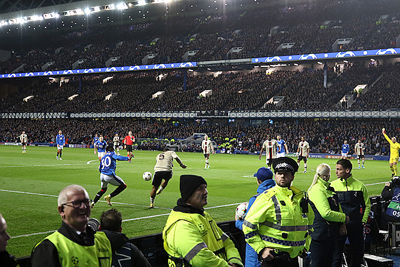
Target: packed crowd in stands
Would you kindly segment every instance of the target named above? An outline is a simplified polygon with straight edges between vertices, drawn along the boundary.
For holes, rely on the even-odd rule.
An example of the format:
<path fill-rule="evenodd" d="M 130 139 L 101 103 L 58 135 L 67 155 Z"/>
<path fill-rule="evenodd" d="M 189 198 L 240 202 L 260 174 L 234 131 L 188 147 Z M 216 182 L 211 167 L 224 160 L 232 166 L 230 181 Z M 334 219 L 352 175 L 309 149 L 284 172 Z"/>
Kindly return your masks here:
<path fill-rule="evenodd" d="M 47 42 L 27 42 L 31 45 L 20 50 L 13 49 L 12 57 L 7 61 L 0 64 L 0 73 L 10 73 L 23 64 L 26 65 L 19 71 L 43 71 L 42 66 L 49 62 L 53 62 L 46 70 L 71 69 L 73 64 L 79 60 L 83 60 L 76 68 L 106 67 L 106 61 L 113 57 L 112 66 L 121 66 L 188 61 L 201 61 L 294 54 L 302 54 L 396 47 L 396 38 L 400 35 L 398 15 L 400 8 L 396 2 L 388 0 L 387 3 L 372 1 L 364 3 L 349 1 L 316 1 L 316 3 L 267 7 L 261 9 L 258 5 L 267 4 L 262 1 L 257 3 L 248 3 L 239 9 L 228 6 L 219 11 L 215 11 L 214 3 L 208 7 L 193 1 L 178 4 L 186 12 L 184 16 L 172 17 L 166 20 L 159 19 L 151 22 L 129 23 L 116 26 L 110 23 L 99 30 L 92 21 L 92 27 L 87 27 L 88 23 L 82 22 L 83 29 L 73 29 L 70 33 L 49 38 L 38 38 Z M 340 45 L 336 48 L 332 47 L 336 39 L 352 38 L 351 43 Z M 280 50 L 280 45 L 293 42 L 293 47 Z M 198 51 L 194 56 L 183 58 L 187 51 Z M 241 51 L 237 53 L 230 51 L 235 47 L 242 47 Z M 143 60 L 149 54 L 156 57 Z M 202 13 L 194 13 L 198 9 L 202 9 Z M 170 9 L 179 11 L 179 6 Z M 115 18 L 122 15 L 114 13 Z M 26 31 L 27 39 L 30 31 Z"/>
<path fill-rule="evenodd" d="M 296 69 L 278 69 L 267 75 L 263 68 L 250 71 L 240 71 L 217 73 L 181 72 L 177 71 L 161 72 L 147 72 L 128 74 L 114 75 L 113 79 L 104 84 L 103 79 L 107 76 L 86 76 L 81 81 L 76 77 L 70 77 L 68 82 L 58 82 L 51 83 L 46 79 L 40 79 L 17 85 L 19 90 L 4 97 L 0 98 L 0 112 L 134 112 L 149 111 L 153 112 L 172 111 L 216 111 L 271 110 L 334 110 L 350 109 L 350 107 L 343 108 L 339 101 L 346 95 L 353 95 L 355 86 L 367 83 L 370 87 L 355 97 L 356 101 L 351 110 L 385 110 L 399 108 L 400 100 L 396 97 L 399 92 L 396 81 L 398 67 L 393 65 L 381 66 L 366 66 L 362 64 L 349 64 L 346 69 L 341 72 L 335 72 L 331 66 L 328 71 L 327 88 L 324 88 L 324 71 L 317 68 L 305 68 L 300 71 Z M 277 96 L 284 96 L 283 101 L 274 104 L 267 101 Z M 199 96 L 204 90 L 212 90 L 212 94 L 206 97 Z M 151 98 L 158 91 L 166 92 L 161 97 Z M 34 97 L 26 102 L 21 100 L 30 95 Z M 112 94 L 111 100 L 105 101 L 105 96 Z M 72 100 L 67 99 L 74 94 L 79 94 Z"/>
<path fill-rule="evenodd" d="M 346 139 L 352 148 L 360 138 L 366 146 L 366 154 L 388 155 L 389 151 L 388 144 L 380 133 L 382 128 L 385 127 L 390 136 L 396 136 L 400 133 L 399 120 L 387 120 L 333 119 L 329 120 L 319 119 L 278 119 L 270 123 L 255 125 L 255 121 L 239 120 L 233 123 L 228 123 L 223 119 L 206 121 L 190 120 L 168 120 L 152 119 L 134 120 L 130 119 L 120 120 L 83 120 L 73 119 L 43 120 L 2 120 L 0 132 L 0 142 L 15 142 L 22 131 L 27 132 L 30 143 L 54 143 L 58 130 L 62 129 L 69 144 L 91 144 L 95 133 L 102 134 L 107 142 L 111 142 L 113 136 L 117 133 L 122 137 L 131 129 L 138 140 L 139 149 L 150 149 L 159 150 L 167 142 L 177 142 L 191 136 L 195 133 L 205 133 L 220 146 L 229 139 L 234 150 L 239 150 L 253 152 L 259 151 L 263 142 L 268 134 L 272 136 L 280 135 L 288 144 L 289 152 L 296 152 L 300 137 L 304 136 L 310 144 L 311 152 L 316 153 L 329 153 L 333 154 L 340 153 L 341 146 Z M 200 147 L 189 145 L 184 147 L 185 151 L 198 151 Z"/>

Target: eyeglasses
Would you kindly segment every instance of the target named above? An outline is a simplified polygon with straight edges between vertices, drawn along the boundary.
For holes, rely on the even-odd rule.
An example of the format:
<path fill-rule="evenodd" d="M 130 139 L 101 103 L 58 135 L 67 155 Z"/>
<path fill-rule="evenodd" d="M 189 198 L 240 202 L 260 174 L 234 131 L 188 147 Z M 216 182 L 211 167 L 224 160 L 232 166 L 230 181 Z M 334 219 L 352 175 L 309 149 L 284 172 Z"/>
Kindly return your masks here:
<path fill-rule="evenodd" d="M 82 203 L 84 204 L 88 207 L 90 203 L 90 200 L 88 199 L 84 199 L 82 200 L 78 200 L 67 202 L 62 204 L 64 207 L 64 205 L 69 206 L 74 208 L 78 208 L 81 207 Z"/>

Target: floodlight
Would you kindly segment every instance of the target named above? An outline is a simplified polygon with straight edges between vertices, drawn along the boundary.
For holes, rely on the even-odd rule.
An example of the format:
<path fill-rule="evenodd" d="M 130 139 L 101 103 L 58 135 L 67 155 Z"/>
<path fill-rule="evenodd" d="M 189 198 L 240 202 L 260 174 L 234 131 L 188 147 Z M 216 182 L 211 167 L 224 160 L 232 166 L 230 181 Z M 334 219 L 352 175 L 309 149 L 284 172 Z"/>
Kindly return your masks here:
<path fill-rule="evenodd" d="M 146 5 L 147 4 L 146 0 L 138 0 L 138 4 L 139 6 Z"/>
<path fill-rule="evenodd" d="M 43 18 L 46 19 L 58 18 L 61 16 L 56 12 L 51 12 L 53 13 L 49 13 L 43 14 Z"/>
<path fill-rule="evenodd" d="M 128 7 L 126 3 L 125 2 L 121 2 L 116 5 L 116 9 L 121 10 L 122 10 L 128 9 Z"/>
<path fill-rule="evenodd" d="M 111 5 L 106 5 L 105 8 L 105 10 L 114 10 L 115 9 L 115 5 L 113 4 L 109 4 Z"/>
<path fill-rule="evenodd" d="M 84 15 L 85 13 L 82 9 L 78 8 L 80 9 L 76 9 L 74 10 L 76 15 Z"/>
<path fill-rule="evenodd" d="M 21 24 L 23 24 L 27 22 L 27 18 L 25 17 L 18 17 L 20 18 L 16 18 L 16 23 Z"/>
<path fill-rule="evenodd" d="M 85 8 L 84 11 L 85 14 L 88 15 L 91 13 L 91 9 L 89 8 Z"/>
<path fill-rule="evenodd" d="M 8 25 L 8 22 L 4 20 L 1 20 L 0 23 L 0 27 Z"/>
<path fill-rule="evenodd" d="M 43 20 L 43 16 L 39 15 L 34 15 L 29 17 L 28 16 L 28 21 L 41 21 Z"/>
<path fill-rule="evenodd" d="M 92 12 L 97 12 L 101 11 L 101 10 L 100 6 L 96 6 L 91 8 L 93 9 Z"/>

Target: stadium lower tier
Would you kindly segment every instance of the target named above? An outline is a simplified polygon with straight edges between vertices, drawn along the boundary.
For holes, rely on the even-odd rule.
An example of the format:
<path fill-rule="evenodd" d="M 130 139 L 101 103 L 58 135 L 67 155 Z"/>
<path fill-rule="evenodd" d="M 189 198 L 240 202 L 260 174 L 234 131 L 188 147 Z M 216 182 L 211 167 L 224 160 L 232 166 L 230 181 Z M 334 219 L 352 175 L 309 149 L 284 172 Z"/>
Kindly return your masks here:
<path fill-rule="evenodd" d="M 62 130 L 66 138 L 66 144 L 92 145 L 95 134 L 102 135 L 108 143 L 112 143 L 116 133 L 122 138 L 131 130 L 137 140 L 136 145 L 137 149 L 148 150 L 161 150 L 164 145 L 180 144 L 183 151 L 201 151 L 201 145 L 192 138 L 194 133 L 206 133 L 215 143 L 216 147 L 227 152 L 238 150 L 252 153 L 260 151 L 263 143 L 269 134 L 274 140 L 279 134 L 285 142 L 290 153 L 296 153 L 301 136 L 310 143 L 310 153 L 340 154 L 342 145 L 346 139 L 350 146 L 350 154 L 354 154 L 355 145 L 360 139 L 365 147 L 364 153 L 370 155 L 389 155 L 389 145 L 381 133 L 383 127 L 391 138 L 399 133 L 400 119 L 291 119 L 287 118 L 255 119 L 146 119 L 125 118 L 127 119 L 55 119 L 49 120 L 1 119 L 0 142 L 20 142 L 19 136 L 24 130 L 28 136 L 28 143 L 54 143 L 58 131 Z"/>

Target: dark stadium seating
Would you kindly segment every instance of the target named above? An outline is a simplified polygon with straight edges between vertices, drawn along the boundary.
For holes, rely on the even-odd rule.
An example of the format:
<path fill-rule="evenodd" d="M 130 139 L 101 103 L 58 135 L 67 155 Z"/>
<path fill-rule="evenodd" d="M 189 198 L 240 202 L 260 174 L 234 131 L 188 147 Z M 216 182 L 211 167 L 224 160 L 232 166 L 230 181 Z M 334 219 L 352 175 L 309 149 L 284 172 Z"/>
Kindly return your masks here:
<path fill-rule="evenodd" d="M 398 46 L 396 40 L 400 33 L 398 15 L 400 8 L 398 1 L 317 1 L 308 3 L 268 5 L 268 1 L 256 1 L 244 0 L 240 6 L 224 6 L 216 1 L 210 4 L 205 4 L 198 1 L 184 1 L 171 6 L 170 10 L 184 13 L 184 16 L 172 16 L 165 20 L 159 18 L 145 22 L 132 22 L 130 13 L 111 13 L 102 25 L 93 18 L 88 17 L 76 18 L 71 22 L 64 18 L 62 23 L 46 25 L 49 29 L 38 32 L 26 27 L 15 29 L 10 33 L 3 29 L 0 33 L 11 40 L 6 44 L 0 45 L 0 49 L 14 50 L 11 59 L 0 64 L 0 73 L 9 73 L 25 63 L 24 71 L 39 71 L 47 62 L 53 62 L 49 70 L 71 69 L 73 64 L 79 60 L 84 61 L 77 67 L 82 68 L 104 67 L 110 58 L 115 57 L 114 66 L 145 64 L 143 60 L 148 54 L 154 54 L 149 59 L 145 59 L 146 63 L 161 63 L 189 61 L 202 61 L 269 56 L 278 55 L 320 53 L 334 51 L 378 49 Z M 18 38 L 13 39 L 9 36 L 17 32 L 27 39 L 32 38 L 31 42 L 21 44 Z M 334 46 L 335 40 L 351 37 L 352 42 Z M 182 57 L 189 51 L 198 51 L 187 59 Z M 285 43 L 293 43 L 290 48 L 281 48 Z M 32 34 L 43 34 L 42 38 L 33 38 Z M 66 31 L 65 26 L 70 24 L 72 32 Z M 240 47 L 236 52 L 230 49 Z M 51 41 L 47 38 L 51 33 Z M 61 33 L 54 35 L 54 31 Z M 169 13 L 163 15 L 168 17 Z"/>

